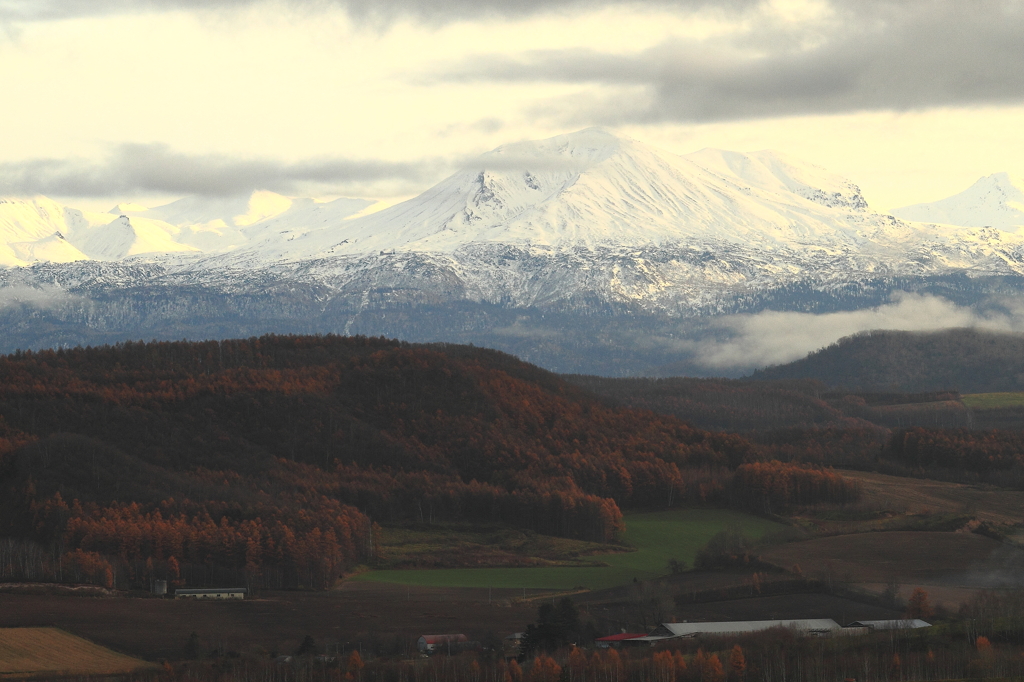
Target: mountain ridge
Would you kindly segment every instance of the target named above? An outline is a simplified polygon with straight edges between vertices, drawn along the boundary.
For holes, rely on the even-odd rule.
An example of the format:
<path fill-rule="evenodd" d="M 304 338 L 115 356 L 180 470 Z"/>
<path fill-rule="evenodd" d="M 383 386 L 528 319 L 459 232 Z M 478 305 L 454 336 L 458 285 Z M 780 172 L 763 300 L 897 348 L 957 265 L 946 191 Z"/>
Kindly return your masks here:
<path fill-rule="evenodd" d="M 493 345 L 559 371 L 633 373 L 687 365 L 685 338 L 714 333 L 714 316 L 767 310 L 827 311 L 881 305 L 897 290 L 952 297 L 962 306 L 1024 291 L 1024 236 L 993 228 L 914 223 L 871 210 L 856 184 L 824 169 L 773 151 L 742 153 L 707 148 L 681 157 L 596 128 L 575 133 L 503 146 L 476 159 L 417 197 L 374 212 L 365 200 L 314 201 L 261 192 L 235 199 L 186 198 L 154 209 L 119 204 L 112 213 L 85 213 L 45 200 L 21 204 L 22 223 L 5 218 L 13 203 L 0 204 L 0 263 L 26 266 L 0 268 L 0 322 L 9 350 L 132 338 L 197 339 L 275 333 L 383 334 L 418 341 L 448 341 Z M 70 262 L 28 262 L 35 252 Z M 173 253 L 159 250 L 168 240 L 182 247 Z"/>

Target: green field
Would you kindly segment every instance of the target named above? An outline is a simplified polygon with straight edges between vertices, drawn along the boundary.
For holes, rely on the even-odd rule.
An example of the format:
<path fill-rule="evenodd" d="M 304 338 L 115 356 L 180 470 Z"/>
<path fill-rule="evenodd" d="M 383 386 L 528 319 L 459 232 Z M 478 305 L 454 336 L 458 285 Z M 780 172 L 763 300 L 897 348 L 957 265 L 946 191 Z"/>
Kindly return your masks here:
<path fill-rule="evenodd" d="M 624 515 L 626 529 L 621 538 L 637 551 L 598 555 L 593 557 L 609 565 L 604 567 L 477 568 L 414 570 L 379 570 L 361 574 L 356 579 L 424 586 L 565 589 L 577 587 L 600 589 L 667 574 L 668 559 L 675 558 L 692 565 L 695 554 L 716 532 L 734 527 L 750 538 L 760 538 L 770 531 L 785 528 L 780 524 L 735 511 L 723 510 L 691 509 Z"/>
<path fill-rule="evenodd" d="M 1024 392 L 1003 392 L 999 393 L 990 393 L 968 394 L 961 397 L 963 403 L 968 407 L 972 409 L 990 409 L 1008 407 L 1017 407 L 1024 406 Z"/>

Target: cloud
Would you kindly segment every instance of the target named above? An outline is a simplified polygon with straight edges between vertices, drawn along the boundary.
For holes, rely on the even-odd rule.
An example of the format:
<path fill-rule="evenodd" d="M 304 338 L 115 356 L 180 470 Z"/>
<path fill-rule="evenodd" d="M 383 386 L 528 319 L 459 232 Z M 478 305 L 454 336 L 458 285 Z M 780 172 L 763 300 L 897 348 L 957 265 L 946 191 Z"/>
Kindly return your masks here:
<path fill-rule="evenodd" d="M 24 306 L 48 310 L 61 308 L 70 303 L 84 304 L 85 299 L 71 294 L 58 286 L 50 285 L 31 286 L 15 284 L 8 286 L 0 286 L 0 311 Z"/>
<path fill-rule="evenodd" d="M 515 18 L 544 13 L 586 10 L 618 5 L 690 9 L 713 8 L 730 10 L 759 5 L 761 0 L 458 0 L 299 0 L 270 3 L 265 0 L 0 0 L 0 22 L 21 22 L 57 20 L 77 17 L 180 10 L 189 11 L 226 10 L 273 4 L 314 11 L 339 7 L 357 21 L 379 23 L 392 21 L 399 18 L 409 18 L 430 23 L 487 18 Z"/>
<path fill-rule="evenodd" d="M 48 195 L 90 197 L 155 193 L 219 196 L 243 194 L 260 189 L 289 193 L 312 186 L 338 190 L 384 184 L 399 185 L 400 193 L 435 179 L 447 169 L 447 164 L 437 161 L 402 163 L 374 160 L 319 159 L 288 163 L 264 159 L 241 160 L 218 155 L 191 155 L 175 152 L 164 144 L 122 144 L 113 148 L 104 162 L 95 163 L 74 159 L 39 159 L 0 164 L 0 195 Z"/>
<path fill-rule="evenodd" d="M 530 51 L 515 56 L 474 55 L 447 69 L 440 77 L 449 81 L 550 82 L 605 87 L 597 93 L 586 91 L 550 101 L 533 111 L 570 125 L 714 121 L 875 110 L 911 110 L 935 107 L 1016 103 L 1024 100 L 1024 2 L 1013 0 L 979 0 L 967 4 L 956 0 L 864 0 L 846 3 L 833 2 L 825 12 L 805 21 L 785 21 L 764 10 L 760 18 L 725 34 L 703 40 L 674 38 L 654 47 L 631 54 L 615 54 L 593 49 Z"/>
<path fill-rule="evenodd" d="M 1014 301 L 1005 301 L 1000 310 L 983 312 L 959 306 L 941 297 L 902 293 L 893 296 L 891 303 L 874 308 L 855 311 L 820 314 L 769 311 L 755 314 L 730 316 L 715 322 L 722 338 L 714 340 L 683 342 L 684 350 L 692 353 L 698 363 L 706 367 L 719 369 L 759 367 L 790 362 L 853 334 L 874 330 L 929 331 L 953 328 L 975 328 L 1000 332 L 1024 332 L 1024 306 Z"/>

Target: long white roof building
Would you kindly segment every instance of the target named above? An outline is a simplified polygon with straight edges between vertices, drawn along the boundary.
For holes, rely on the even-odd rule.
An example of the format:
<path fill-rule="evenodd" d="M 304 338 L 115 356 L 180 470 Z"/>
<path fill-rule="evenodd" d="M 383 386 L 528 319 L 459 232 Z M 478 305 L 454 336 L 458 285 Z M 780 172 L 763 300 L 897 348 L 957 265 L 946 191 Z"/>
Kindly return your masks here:
<path fill-rule="evenodd" d="M 666 639 L 681 637 L 694 637 L 700 635 L 733 634 L 763 631 L 776 627 L 788 628 L 805 635 L 816 636 L 824 636 L 832 634 L 842 629 L 838 623 L 831 619 L 799 619 L 795 620 L 734 621 L 714 622 L 663 623 L 645 637 L 632 640 L 637 642 L 644 641 L 654 642 Z"/>

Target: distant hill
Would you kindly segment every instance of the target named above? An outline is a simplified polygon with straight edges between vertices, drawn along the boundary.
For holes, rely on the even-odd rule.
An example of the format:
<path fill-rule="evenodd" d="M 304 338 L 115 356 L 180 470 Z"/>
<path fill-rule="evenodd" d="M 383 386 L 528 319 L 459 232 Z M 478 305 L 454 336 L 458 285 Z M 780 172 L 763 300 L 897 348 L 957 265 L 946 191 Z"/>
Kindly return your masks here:
<path fill-rule="evenodd" d="M 950 390 L 966 393 L 1024 391 L 1024 335 L 988 332 L 971 329 L 955 329 L 935 332 L 874 331 L 845 338 L 798 361 L 753 372 L 751 379 L 765 381 L 816 379 L 830 387 L 856 391 L 885 391 L 918 392 Z"/>
<path fill-rule="evenodd" d="M 769 381 L 752 381 L 748 379 L 706 379 L 682 377 L 662 378 L 612 378 L 567 374 L 566 379 L 604 398 L 617 406 L 648 410 L 674 416 L 698 428 L 742 433 L 758 442 L 764 442 L 763 435 L 791 428 L 816 431 L 831 430 L 878 432 L 878 428 L 900 428 L 916 426 L 950 428 L 972 426 L 972 416 L 956 391 L 936 391 L 921 393 L 889 392 L 880 393 L 831 390 L 822 382 L 812 379 Z"/>
<path fill-rule="evenodd" d="M 24 545 L 13 577 L 0 561 L 0 579 L 55 579 L 58 574 L 100 583 L 146 585 L 150 577 L 205 583 L 328 587 L 344 568 L 377 558 L 374 523 L 461 521 L 505 524 L 552 535 L 609 541 L 620 526 L 622 508 L 649 508 L 704 503 L 748 505 L 753 495 L 733 491 L 733 477 L 756 455 L 753 444 L 738 435 L 697 430 L 672 416 L 608 405 L 556 375 L 497 351 L 464 346 L 408 344 L 379 337 L 266 337 L 220 342 L 139 343 L 0 356 L 0 534 L 39 545 Z M 779 465 L 752 471 L 740 483 L 773 493 L 772 507 L 848 492 L 836 474 Z M 763 478 L 803 481 L 801 486 L 762 485 Z"/>

